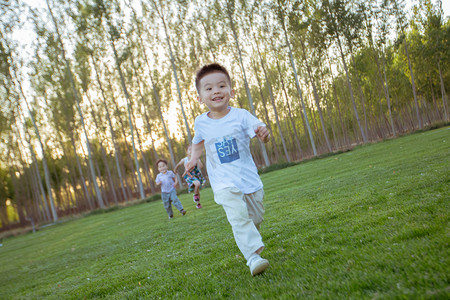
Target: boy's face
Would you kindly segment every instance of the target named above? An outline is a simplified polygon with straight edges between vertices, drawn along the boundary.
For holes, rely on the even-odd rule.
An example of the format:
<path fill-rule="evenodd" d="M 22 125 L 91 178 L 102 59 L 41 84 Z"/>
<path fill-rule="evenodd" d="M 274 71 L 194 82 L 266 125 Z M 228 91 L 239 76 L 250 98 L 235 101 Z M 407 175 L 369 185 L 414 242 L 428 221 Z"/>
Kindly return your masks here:
<path fill-rule="evenodd" d="M 229 102 L 232 97 L 234 97 L 234 90 L 231 89 L 231 86 L 226 75 L 219 71 L 205 75 L 199 82 L 199 94 L 198 101 L 206 105 L 210 111 L 214 114 L 219 114 L 227 111 Z"/>
<path fill-rule="evenodd" d="M 161 173 L 165 174 L 167 172 L 168 168 L 167 164 L 166 164 L 163 162 L 159 162 L 158 165 L 158 171 Z"/>

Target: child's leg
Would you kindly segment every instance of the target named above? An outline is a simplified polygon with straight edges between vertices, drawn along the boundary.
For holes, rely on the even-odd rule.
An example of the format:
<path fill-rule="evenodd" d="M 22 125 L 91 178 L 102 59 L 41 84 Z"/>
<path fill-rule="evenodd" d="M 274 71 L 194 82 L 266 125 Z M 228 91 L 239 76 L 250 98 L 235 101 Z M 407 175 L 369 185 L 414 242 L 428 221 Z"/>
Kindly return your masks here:
<path fill-rule="evenodd" d="M 232 229 L 235 239 L 237 245 L 244 256 L 248 260 L 250 256 L 256 252 L 260 253 L 264 247 L 261 236 L 254 224 L 248 213 L 247 207 L 243 199 L 244 196 L 242 192 L 236 188 L 227 188 L 214 193 L 215 202 L 223 206 Z"/>
<path fill-rule="evenodd" d="M 264 191 L 265 190 L 261 189 L 251 194 L 246 194 L 244 195 L 244 199 L 247 205 L 249 216 L 253 221 L 255 225 L 258 230 L 260 229 L 260 225 L 263 221 L 263 216 L 265 211 L 263 205 Z"/>
<path fill-rule="evenodd" d="M 199 192 L 200 188 L 200 182 L 198 180 L 194 180 L 192 184 L 194 185 L 194 201 L 198 202 L 199 200 L 200 202 L 200 196 Z"/>
<path fill-rule="evenodd" d="M 173 213 L 170 201 L 170 193 L 161 193 L 161 197 L 164 205 L 164 207 L 170 218 L 171 217 L 173 216 Z"/>
<path fill-rule="evenodd" d="M 172 200 L 173 204 L 180 212 L 184 211 L 183 207 L 176 194 L 176 190 L 174 188 L 170 193 L 170 199 Z"/>
<path fill-rule="evenodd" d="M 200 194 L 199 192 L 201 184 L 200 181 L 196 180 L 193 182 L 194 188 L 194 192 L 193 199 L 196 204 L 196 208 L 200 209 L 203 206 L 200 203 Z"/>

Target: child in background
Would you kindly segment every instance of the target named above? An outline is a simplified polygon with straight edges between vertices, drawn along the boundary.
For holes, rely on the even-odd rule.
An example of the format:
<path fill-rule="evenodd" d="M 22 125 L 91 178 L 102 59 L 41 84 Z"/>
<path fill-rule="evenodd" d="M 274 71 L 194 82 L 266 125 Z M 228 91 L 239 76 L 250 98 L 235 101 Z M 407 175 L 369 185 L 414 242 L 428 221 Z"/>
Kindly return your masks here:
<path fill-rule="evenodd" d="M 168 214 L 170 220 L 173 218 L 173 214 L 172 207 L 171 203 L 173 202 L 174 206 L 178 209 L 183 216 L 187 213 L 183 208 L 183 207 L 177 196 L 175 188 L 179 181 L 173 171 L 168 170 L 168 165 L 166 160 L 159 159 L 156 164 L 159 172 L 160 172 L 157 176 L 155 181 L 157 185 L 161 185 L 161 197 L 165 208 Z"/>
<path fill-rule="evenodd" d="M 206 152 L 208 177 L 213 191 L 215 202 L 223 206 L 234 235 L 236 243 L 245 258 L 253 276 L 263 272 L 269 265 L 268 260 L 261 258 L 259 254 L 263 251 L 264 247 L 259 229 L 264 213 L 263 200 L 264 194 L 263 187 L 250 151 L 250 139 L 256 136 L 263 142 L 267 142 L 269 138 L 269 132 L 263 123 L 246 110 L 229 106 L 229 101 L 234 95 L 229 74 L 225 68 L 217 63 L 203 66 L 197 73 L 195 82 L 198 93 L 198 100 L 201 104 L 205 104 L 209 111 L 195 118 L 195 135 L 192 141 L 191 160 L 185 165 L 186 170 L 185 174 L 196 166 L 204 148 Z"/>
<path fill-rule="evenodd" d="M 189 192 L 194 192 L 193 199 L 196 204 L 196 208 L 202 208 L 200 201 L 200 189 L 205 181 L 205 179 L 202 175 L 200 169 L 204 167 L 202 163 L 199 159 L 197 165 L 195 165 L 193 169 L 183 175 L 187 183 Z M 191 155 L 191 149 L 192 145 L 189 145 L 186 151 L 187 157 L 181 159 L 174 169 L 174 172 L 177 173 L 177 169 L 182 165 L 186 166 L 186 164 L 189 160 Z"/>

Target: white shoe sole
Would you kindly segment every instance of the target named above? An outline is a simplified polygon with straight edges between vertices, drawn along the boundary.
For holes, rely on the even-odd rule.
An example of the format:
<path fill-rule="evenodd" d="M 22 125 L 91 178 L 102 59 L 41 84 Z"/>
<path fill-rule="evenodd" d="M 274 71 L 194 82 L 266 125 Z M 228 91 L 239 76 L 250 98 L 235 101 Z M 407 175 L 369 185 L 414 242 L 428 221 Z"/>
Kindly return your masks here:
<path fill-rule="evenodd" d="M 253 276 L 257 275 L 261 273 L 265 270 L 266 270 L 269 265 L 269 261 L 265 259 L 262 259 L 254 268 L 251 272 Z"/>

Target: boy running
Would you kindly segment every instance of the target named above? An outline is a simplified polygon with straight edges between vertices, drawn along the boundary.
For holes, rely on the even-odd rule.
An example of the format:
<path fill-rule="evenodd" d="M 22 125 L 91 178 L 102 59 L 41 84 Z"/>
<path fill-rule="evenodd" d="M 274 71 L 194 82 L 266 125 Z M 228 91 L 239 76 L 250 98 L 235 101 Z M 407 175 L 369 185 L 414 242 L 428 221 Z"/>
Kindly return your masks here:
<path fill-rule="evenodd" d="M 196 86 L 198 93 L 198 101 L 208 107 L 209 111 L 195 118 L 195 135 L 192 142 L 191 158 L 186 165 L 186 173 L 196 166 L 204 148 L 206 149 L 207 170 L 211 186 L 213 190 L 215 202 L 223 206 L 232 229 L 236 243 L 245 258 L 253 276 L 263 272 L 269 265 L 268 260 L 261 258 L 259 254 L 263 251 L 264 247 L 259 230 L 264 214 L 263 200 L 264 194 L 263 187 L 250 151 L 250 139 L 256 136 L 263 142 L 268 142 L 269 133 L 264 124 L 246 110 L 228 106 L 230 100 L 234 95 L 234 91 L 231 87 L 231 79 L 226 69 L 218 64 L 210 64 L 202 67 L 196 74 Z"/>

